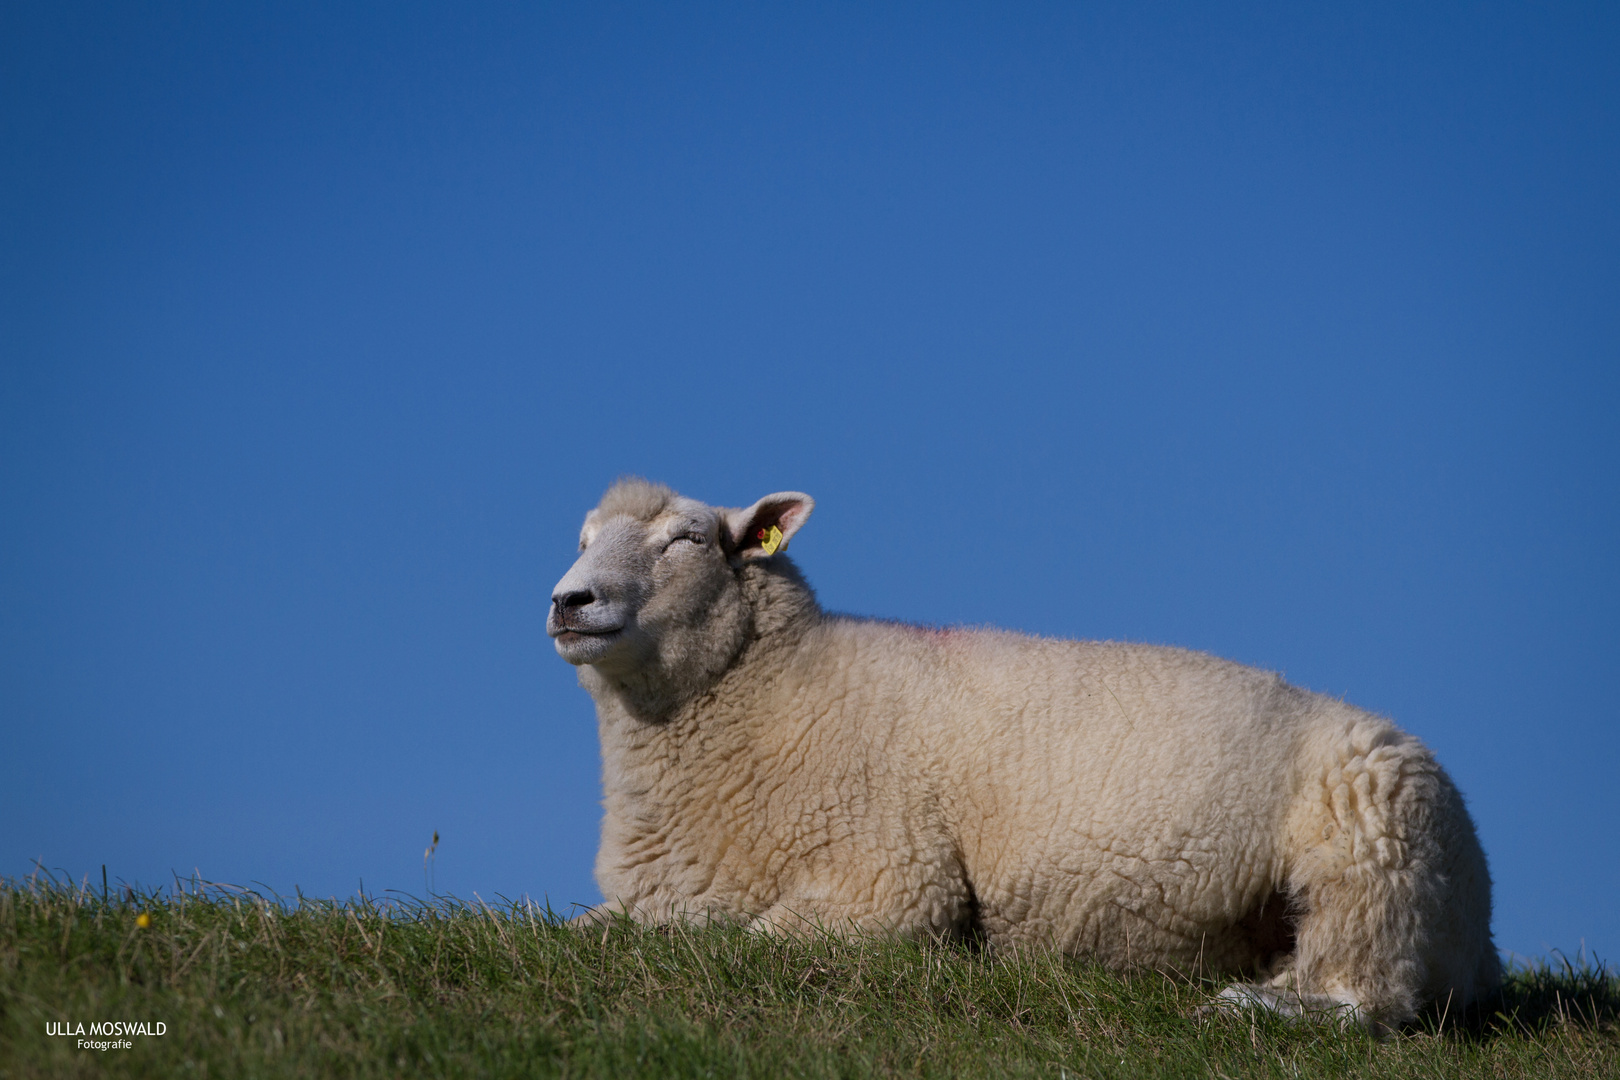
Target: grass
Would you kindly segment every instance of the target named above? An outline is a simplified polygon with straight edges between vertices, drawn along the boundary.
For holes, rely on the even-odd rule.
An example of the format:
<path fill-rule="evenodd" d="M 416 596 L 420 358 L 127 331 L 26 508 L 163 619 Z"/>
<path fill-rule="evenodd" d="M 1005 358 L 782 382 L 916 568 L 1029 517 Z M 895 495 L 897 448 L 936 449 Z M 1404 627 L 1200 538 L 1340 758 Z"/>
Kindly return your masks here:
<path fill-rule="evenodd" d="M 1147 972 L 1125 977 L 1055 953 L 991 955 L 970 948 L 873 940 L 772 940 L 725 926 L 576 928 L 531 905 L 267 899 L 250 891 L 191 883 L 166 893 L 114 895 L 39 877 L 0 883 L 0 1077 L 129 1075 L 172 1077 L 371 1076 L 856 1077 L 878 1076 L 1179 1077 L 1620 1077 L 1620 978 L 1591 964 L 1514 969 L 1500 1000 L 1468 1017 L 1434 1017 L 1384 1042 L 1322 1024 L 1294 1027 L 1265 1016 L 1196 1023 L 1188 1015 L 1217 985 Z M 75 1037 L 47 1036 L 47 1026 L 102 1020 L 161 1021 L 166 1034 L 134 1037 L 131 1050 L 81 1050 Z"/>

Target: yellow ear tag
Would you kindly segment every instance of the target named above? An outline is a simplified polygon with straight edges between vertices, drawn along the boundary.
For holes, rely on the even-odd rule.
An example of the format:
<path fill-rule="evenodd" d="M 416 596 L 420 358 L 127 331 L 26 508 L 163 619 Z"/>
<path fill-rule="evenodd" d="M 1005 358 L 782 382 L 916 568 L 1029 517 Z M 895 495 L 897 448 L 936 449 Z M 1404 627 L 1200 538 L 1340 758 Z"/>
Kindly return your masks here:
<path fill-rule="evenodd" d="M 761 546 L 766 555 L 774 555 L 783 542 L 783 535 L 778 526 L 773 524 L 768 530 L 759 530 L 758 537 L 762 542 Z"/>

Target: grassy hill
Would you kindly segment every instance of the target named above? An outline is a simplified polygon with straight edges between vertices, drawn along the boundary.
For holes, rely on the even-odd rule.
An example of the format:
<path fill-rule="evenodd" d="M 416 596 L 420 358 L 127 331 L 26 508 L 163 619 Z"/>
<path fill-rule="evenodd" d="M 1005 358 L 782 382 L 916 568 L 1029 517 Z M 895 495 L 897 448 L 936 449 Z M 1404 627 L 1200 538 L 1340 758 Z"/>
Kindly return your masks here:
<path fill-rule="evenodd" d="M 1264 1016 L 1196 1022 L 1188 1016 L 1218 984 L 1145 972 L 1126 978 L 1054 953 L 991 956 L 967 947 L 863 941 L 765 939 L 729 927 L 574 928 L 529 905 L 272 902 L 254 893 L 218 888 L 114 896 L 37 878 L 0 884 L 0 1077 L 514 1076 L 711 1077 L 1021 1076 L 1036 1077 L 1620 1077 L 1620 982 L 1610 970 L 1570 967 L 1515 970 L 1500 1000 L 1468 1017 L 1438 1016 L 1384 1042 L 1322 1024 L 1293 1027 Z M 133 1035 L 130 1049 L 79 1049 L 77 1036 L 46 1032 L 116 1021 L 163 1023 L 164 1034 Z"/>

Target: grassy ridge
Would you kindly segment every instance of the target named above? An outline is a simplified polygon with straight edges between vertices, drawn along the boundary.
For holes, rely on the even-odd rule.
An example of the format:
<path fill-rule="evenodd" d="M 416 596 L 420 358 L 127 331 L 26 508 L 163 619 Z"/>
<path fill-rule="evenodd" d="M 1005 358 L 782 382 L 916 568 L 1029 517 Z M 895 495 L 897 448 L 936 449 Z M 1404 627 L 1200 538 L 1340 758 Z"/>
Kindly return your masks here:
<path fill-rule="evenodd" d="M 1592 967 L 1515 970 L 1501 1000 L 1471 1017 L 1436 1019 L 1386 1042 L 1322 1025 L 1292 1027 L 1268 1017 L 1221 1019 L 1200 1025 L 1187 1017 L 1216 985 L 1148 973 L 1127 978 L 1051 953 L 993 957 L 967 948 L 890 941 L 776 940 L 724 927 L 576 929 L 528 905 L 272 902 L 252 893 L 217 888 L 118 898 L 38 879 L 0 884 L 0 1077 L 63 1076 L 732 1076 L 1329 1077 L 1620 1077 L 1620 979 Z M 80 1050 L 74 1037 L 48 1037 L 45 1026 L 99 1020 L 163 1021 L 167 1034 L 134 1038 L 132 1050 Z"/>

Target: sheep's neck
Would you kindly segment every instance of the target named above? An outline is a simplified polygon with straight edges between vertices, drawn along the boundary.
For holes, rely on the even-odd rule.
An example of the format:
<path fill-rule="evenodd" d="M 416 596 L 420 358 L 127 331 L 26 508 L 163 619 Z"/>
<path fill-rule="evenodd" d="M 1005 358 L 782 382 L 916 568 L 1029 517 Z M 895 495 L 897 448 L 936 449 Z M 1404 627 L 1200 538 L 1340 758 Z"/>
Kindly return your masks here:
<path fill-rule="evenodd" d="M 658 909 L 663 891 L 680 882 L 671 895 L 741 915 L 767 906 L 774 898 L 761 895 L 724 868 L 727 850 L 753 850 L 755 821 L 735 818 L 713 800 L 729 775 L 753 771 L 749 759 L 760 752 L 760 726 L 770 723 L 769 703 L 777 697 L 781 680 L 803 661 L 805 638 L 825 619 L 810 590 L 795 573 L 783 574 L 779 566 L 771 573 L 741 575 L 752 618 L 749 635 L 729 666 L 702 692 L 682 702 L 657 723 L 636 718 L 619 692 L 597 694 L 607 814 L 603 834 L 607 862 L 598 866 L 602 886 L 626 902 Z"/>

